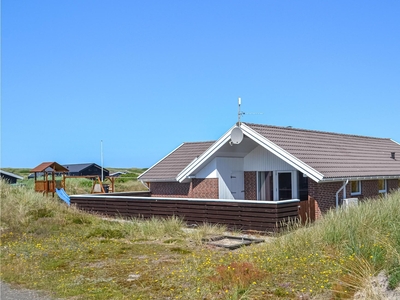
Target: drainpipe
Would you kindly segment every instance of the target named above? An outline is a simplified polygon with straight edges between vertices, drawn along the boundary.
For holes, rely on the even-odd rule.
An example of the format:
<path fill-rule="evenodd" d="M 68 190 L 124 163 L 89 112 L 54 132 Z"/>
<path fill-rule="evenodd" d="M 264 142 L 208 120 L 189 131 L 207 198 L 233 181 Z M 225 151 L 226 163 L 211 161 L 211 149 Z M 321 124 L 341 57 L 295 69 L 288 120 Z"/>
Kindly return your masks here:
<path fill-rule="evenodd" d="M 336 209 L 340 208 L 339 207 L 339 200 L 338 195 L 340 192 L 341 191 L 345 188 L 349 181 L 348 178 L 345 183 L 343 185 L 336 193 Z"/>

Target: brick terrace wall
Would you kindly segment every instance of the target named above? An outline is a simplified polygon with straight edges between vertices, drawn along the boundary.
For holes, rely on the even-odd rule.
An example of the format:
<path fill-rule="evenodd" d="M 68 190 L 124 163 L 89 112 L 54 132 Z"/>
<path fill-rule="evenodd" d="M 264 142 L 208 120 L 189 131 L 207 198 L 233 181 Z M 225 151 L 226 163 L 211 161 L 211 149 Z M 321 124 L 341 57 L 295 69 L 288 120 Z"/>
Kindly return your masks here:
<path fill-rule="evenodd" d="M 192 198 L 201 198 L 214 199 L 218 199 L 219 197 L 218 179 L 216 178 L 204 178 L 206 179 L 194 178 L 196 179 L 192 179 L 192 181 L 190 185 L 189 197 Z"/>
<path fill-rule="evenodd" d="M 167 197 L 186 198 L 188 197 L 190 189 L 190 183 L 168 182 L 151 182 L 150 185 L 150 190 L 152 194 L 152 196 L 161 197 Z"/>
<path fill-rule="evenodd" d="M 257 200 L 257 179 L 256 174 L 258 174 L 254 171 L 245 171 L 244 174 L 244 181 L 245 199 L 248 200 Z"/>

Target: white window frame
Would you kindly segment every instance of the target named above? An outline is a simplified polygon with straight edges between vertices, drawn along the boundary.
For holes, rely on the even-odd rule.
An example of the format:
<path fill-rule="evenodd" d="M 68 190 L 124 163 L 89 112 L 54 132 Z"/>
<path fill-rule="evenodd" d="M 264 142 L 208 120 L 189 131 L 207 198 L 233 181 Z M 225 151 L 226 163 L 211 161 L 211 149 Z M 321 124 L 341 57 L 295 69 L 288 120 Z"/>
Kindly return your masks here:
<path fill-rule="evenodd" d="M 353 182 L 357 182 L 358 184 L 358 190 L 360 191 L 356 192 L 353 192 L 352 190 L 352 186 L 350 186 L 351 195 L 353 196 L 354 195 L 361 195 L 362 190 L 361 187 L 361 181 L 359 180 L 352 180 L 351 183 Z"/>
<path fill-rule="evenodd" d="M 387 193 L 387 180 L 385 179 L 379 179 L 382 180 L 383 180 L 384 184 L 384 189 L 383 190 L 379 190 L 379 193 Z M 379 182 L 379 180 L 377 181 Z"/>

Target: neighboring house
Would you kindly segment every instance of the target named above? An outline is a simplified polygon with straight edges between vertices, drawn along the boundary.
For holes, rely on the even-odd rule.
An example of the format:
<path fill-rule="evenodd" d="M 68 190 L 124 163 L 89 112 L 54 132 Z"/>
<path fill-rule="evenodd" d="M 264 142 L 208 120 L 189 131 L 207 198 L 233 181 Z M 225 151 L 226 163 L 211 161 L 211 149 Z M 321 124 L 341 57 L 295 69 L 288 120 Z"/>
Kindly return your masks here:
<path fill-rule="evenodd" d="M 119 171 L 117 172 L 112 173 L 108 176 L 113 177 L 121 177 L 119 176 L 124 175 L 128 173 L 126 172 Z"/>
<path fill-rule="evenodd" d="M 94 163 L 85 163 L 83 164 L 70 164 L 62 165 L 69 170 L 68 175 L 71 176 L 91 176 L 96 175 L 100 177 L 101 177 L 102 171 L 102 167 Z M 109 174 L 109 170 L 103 168 L 103 178 L 110 175 Z"/>
<path fill-rule="evenodd" d="M 22 180 L 24 178 L 20 176 L 12 173 L 1 170 L 0 171 L 0 177 L 4 180 L 10 184 L 16 184 L 18 179 Z"/>
<path fill-rule="evenodd" d="M 148 185 L 153 196 L 224 199 L 267 200 L 276 201 L 288 199 L 300 199 L 303 207 L 307 207 L 307 215 L 314 219 L 324 212 L 341 204 L 344 198 L 360 198 L 376 196 L 399 188 L 400 168 L 400 144 L 390 139 L 351 135 L 246 123 L 241 123 L 238 130 L 236 125 L 215 142 L 184 143 L 137 178 Z M 231 136 L 231 132 L 235 132 L 235 136 Z"/>

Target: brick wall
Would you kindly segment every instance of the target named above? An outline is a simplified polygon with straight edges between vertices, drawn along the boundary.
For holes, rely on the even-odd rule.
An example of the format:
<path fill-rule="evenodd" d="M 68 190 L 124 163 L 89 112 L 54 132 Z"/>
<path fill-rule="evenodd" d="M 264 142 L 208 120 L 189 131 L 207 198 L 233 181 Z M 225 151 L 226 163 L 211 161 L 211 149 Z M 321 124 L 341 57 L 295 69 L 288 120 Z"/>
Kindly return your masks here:
<path fill-rule="evenodd" d="M 387 180 L 387 188 L 388 192 L 389 192 L 394 189 L 395 190 L 399 189 L 400 185 L 400 179 L 389 179 L 391 180 Z"/>
<path fill-rule="evenodd" d="M 255 171 L 245 171 L 244 174 L 244 183 L 245 197 L 243 197 L 247 200 L 257 200 L 257 180 L 256 176 L 257 176 Z"/>
<path fill-rule="evenodd" d="M 337 182 L 319 183 L 319 184 L 309 178 L 308 181 L 308 189 L 309 197 L 315 200 L 315 219 L 318 219 L 322 214 L 326 212 L 330 209 L 336 207 L 336 192 L 340 189 L 343 184 L 342 182 Z M 339 199 L 342 199 L 342 191 L 339 195 Z"/>
<path fill-rule="evenodd" d="M 202 179 L 197 178 L 191 180 L 193 181 L 189 183 L 169 182 L 151 182 L 150 187 L 151 195 L 155 197 L 163 197 L 192 198 L 196 198 L 219 199 L 218 178 Z"/>
<path fill-rule="evenodd" d="M 196 179 L 192 179 L 191 186 L 191 188 L 189 192 L 189 197 L 192 198 L 198 198 L 217 199 L 219 198 L 218 179 L 216 178 L 207 178 L 203 179 L 195 178 Z"/>
<path fill-rule="evenodd" d="M 335 182 L 321 183 L 317 184 L 314 180 L 309 179 L 308 181 L 309 197 L 315 199 L 315 208 L 316 220 L 324 213 L 330 209 L 336 207 L 336 193 L 342 186 L 344 182 Z M 346 198 L 357 198 L 362 201 L 364 198 L 368 198 L 375 197 L 380 195 L 379 191 L 378 180 L 365 180 L 361 182 L 361 195 L 351 195 L 351 187 L 349 182 L 346 187 Z M 387 185 L 388 191 L 399 188 L 399 182 L 396 178 L 392 180 L 387 180 Z M 343 193 L 342 190 L 339 194 L 339 205 L 341 205 L 343 197 Z"/>
<path fill-rule="evenodd" d="M 355 197 L 360 199 L 361 200 L 364 198 L 370 197 L 374 197 L 379 195 L 379 189 L 378 180 L 367 180 L 365 181 L 361 181 L 361 195 L 351 196 L 350 186 L 348 189 L 347 193 L 349 196 L 350 197 Z"/>

